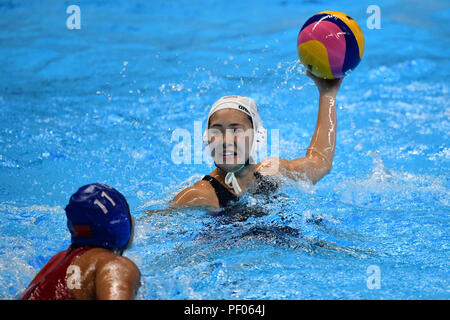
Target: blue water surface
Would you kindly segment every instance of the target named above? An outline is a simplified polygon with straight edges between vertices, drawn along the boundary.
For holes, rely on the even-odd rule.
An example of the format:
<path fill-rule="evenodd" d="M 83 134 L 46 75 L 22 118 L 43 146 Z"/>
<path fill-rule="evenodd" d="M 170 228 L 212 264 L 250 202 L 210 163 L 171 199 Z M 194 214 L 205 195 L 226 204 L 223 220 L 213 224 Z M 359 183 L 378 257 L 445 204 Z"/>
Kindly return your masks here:
<path fill-rule="evenodd" d="M 450 7 L 447 1 L 379 1 L 381 28 L 372 30 L 367 25 L 369 1 L 185 1 L 50 1 L 5 1 L 0 2 L 0 298 L 14 299 L 52 255 L 70 245 L 64 211 L 70 195 L 84 184 L 100 181 L 118 189 L 126 196 L 137 222 L 134 246 L 124 254 L 135 261 L 143 274 L 138 299 L 449 299 L 450 145 L 449 43 Z M 208 162 L 175 164 L 172 152 L 177 143 L 171 136 L 179 128 L 193 134 L 197 120 L 204 126 L 210 105 L 223 95 L 238 94 L 252 97 L 259 107 L 265 128 L 279 130 L 279 156 L 290 160 L 304 156 L 317 122 L 318 92 L 297 61 L 296 40 L 299 29 L 310 15 L 329 9 L 346 12 L 360 24 L 366 38 L 365 54 L 359 66 L 344 80 L 337 98 L 337 145 L 332 171 L 316 185 L 288 180 L 274 196 L 264 199 L 247 194 L 232 212 L 211 217 L 205 210 L 167 210 L 166 203 L 182 190 L 213 170 Z M 66 7 L 75 3 L 81 8 L 81 29 L 68 30 Z M 191 138 L 192 159 L 198 153 Z"/>

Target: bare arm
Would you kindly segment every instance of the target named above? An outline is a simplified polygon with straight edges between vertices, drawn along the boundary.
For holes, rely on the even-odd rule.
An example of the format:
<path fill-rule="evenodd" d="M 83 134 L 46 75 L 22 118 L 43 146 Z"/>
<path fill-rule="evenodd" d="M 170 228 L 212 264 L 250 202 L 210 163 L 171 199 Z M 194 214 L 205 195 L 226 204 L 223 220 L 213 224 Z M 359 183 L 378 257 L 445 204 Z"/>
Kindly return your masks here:
<path fill-rule="evenodd" d="M 316 156 L 328 164 L 329 170 L 331 167 L 335 151 L 336 139 L 336 95 L 343 79 L 327 80 L 317 78 L 308 72 L 307 75 L 314 80 L 319 90 L 319 108 L 316 128 L 307 151 L 306 157 Z"/>
<path fill-rule="evenodd" d="M 314 183 L 318 181 L 331 170 L 335 150 L 336 140 L 336 96 L 342 81 L 342 79 L 327 80 L 318 78 L 307 71 L 306 75 L 310 77 L 315 83 L 319 91 L 319 107 L 316 127 L 305 157 L 292 160 L 278 159 L 271 158 L 267 159 L 260 164 L 261 173 L 273 174 L 270 169 L 275 167 L 279 168 L 279 172 L 293 179 L 300 179 L 309 180 Z"/>
<path fill-rule="evenodd" d="M 175 208 L 180 207 L 193 207 L 191 206 L 206 207 L 212 209 L 216 209 L 220 207 L 217 197 L 215 193 L 210 184 L 206 181 L 201 180 L 197 182 L 194 186 L 186 188 L 177 195 L 168 205 Z"/>
<path fill-rule="evenodd" d="M 140 284 L 140 273 L 136 265 L 130 260 L 124 257 L 119 256 L 115 256 L 115 258 L 100 264 L 96 273 L 95 282 L 96 300 L 130 300 L 135 298 Z"/>
<path fill-rule="evenodd" d="M 305 157 L 293 160 L 289 162 L 289 171 L 299 173 L 304 173 L 308 179 L 315 183 L 318 181 L 331 170 L 335 150 L 336 140 L 336 129 L 337 125 L 336 118 L 336 96 L 342 82 L 342 79 L 327 80 L 318 78 L 307 71 L 307 75 L 315 82 L 319 92 L 319 107 L 316 127 Z"/>

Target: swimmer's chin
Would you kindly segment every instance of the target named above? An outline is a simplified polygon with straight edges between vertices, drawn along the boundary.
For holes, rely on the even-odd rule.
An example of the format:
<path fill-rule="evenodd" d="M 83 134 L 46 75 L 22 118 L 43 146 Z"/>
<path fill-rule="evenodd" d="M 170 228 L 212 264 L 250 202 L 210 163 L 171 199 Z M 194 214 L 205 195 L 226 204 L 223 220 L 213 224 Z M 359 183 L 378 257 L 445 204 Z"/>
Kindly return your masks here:
<path fill-rule="evenodd" d="M 218 168 L 225 172 L 233 172 L 241 168 L 242 168 L 243 164 L 246 162 L 240 163 L 236 161 L 235 162 L 235 163 L 230 164 L 224 163 L 218 164 L 217 162 L 215 163 L 217 168 Z"/>

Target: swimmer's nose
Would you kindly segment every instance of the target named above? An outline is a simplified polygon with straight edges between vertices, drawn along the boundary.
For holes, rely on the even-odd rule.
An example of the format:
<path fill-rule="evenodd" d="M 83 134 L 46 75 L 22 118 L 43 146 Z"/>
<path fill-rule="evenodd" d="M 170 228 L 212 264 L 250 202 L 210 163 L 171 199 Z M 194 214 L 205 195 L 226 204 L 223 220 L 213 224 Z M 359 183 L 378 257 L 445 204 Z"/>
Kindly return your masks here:
<path fill-rule="evenodd" d="M 223 138 L 223 146 L 226 150 L 229 147 L 234 147 L 235 142 L 235 138 L 236 138 L 234 134 L 233 134 L 231 130 L 227 130 L 224 135 Z"/>
<path fill-rule="evenodd" d="M 231 151 L 235 152 L 234 143 L 228 143 L 224 142 L 222 146 L 223 150 L 223 152 L 227 152 Z"/>

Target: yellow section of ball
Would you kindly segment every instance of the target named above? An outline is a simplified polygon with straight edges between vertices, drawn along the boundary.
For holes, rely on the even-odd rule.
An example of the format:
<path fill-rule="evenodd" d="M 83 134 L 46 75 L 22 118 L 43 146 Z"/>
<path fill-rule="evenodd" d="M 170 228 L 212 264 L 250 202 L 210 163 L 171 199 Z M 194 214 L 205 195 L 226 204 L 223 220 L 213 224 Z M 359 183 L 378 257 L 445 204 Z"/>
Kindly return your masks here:
<path fill-rule="evenodd" d="M 316 76 L 320 78 L 327 79 L 335 79 L 332 73 L 329 63 L 328 55 L 326 47 L 319 41 L 315 40 L 311 40 L 301 44 L 297 48 L 301 63 L 308 68 L 308 70 Z"/>

